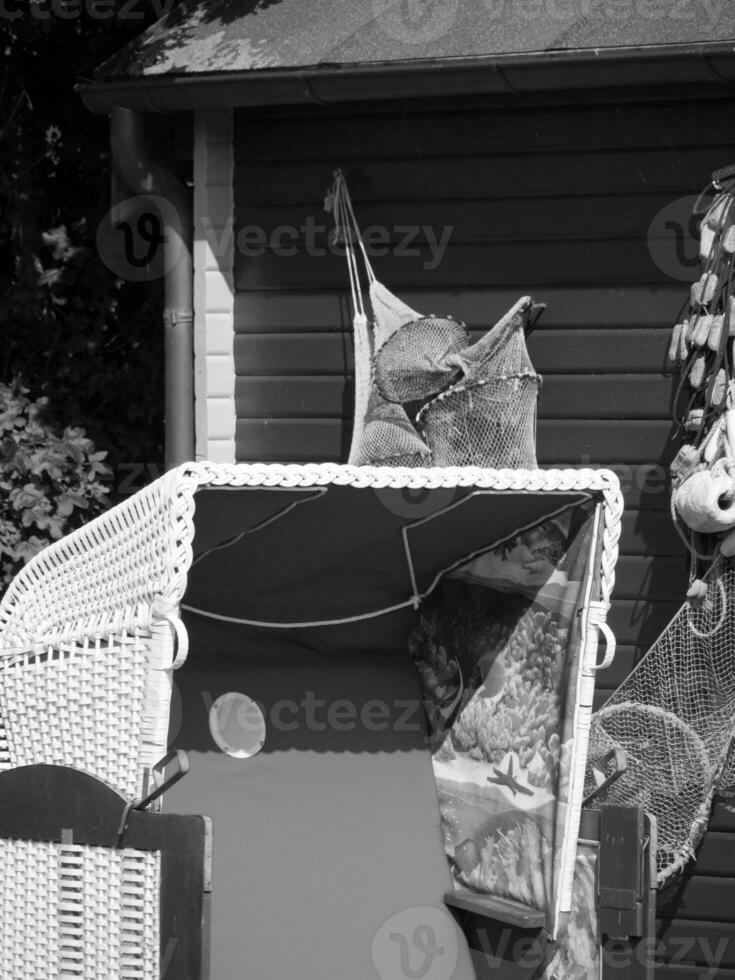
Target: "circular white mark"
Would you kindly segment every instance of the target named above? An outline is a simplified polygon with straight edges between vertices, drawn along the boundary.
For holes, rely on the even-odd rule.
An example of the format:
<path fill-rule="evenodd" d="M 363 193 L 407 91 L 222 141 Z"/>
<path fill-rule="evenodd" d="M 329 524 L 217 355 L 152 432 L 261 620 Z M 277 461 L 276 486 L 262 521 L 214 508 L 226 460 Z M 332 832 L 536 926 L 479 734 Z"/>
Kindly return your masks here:
<path fill-rule="evenodd" d="M 249 758 L 257 754 L 264 745 L 266 734 L 265 718 L 258 704 L 246 695 L 236 692 L 229 692 L 220 696 L 212 703 L 209 713 L 209 723 L 210 731 L 215 742 L 220 749 L 231 757 L 241 759 Z"/>

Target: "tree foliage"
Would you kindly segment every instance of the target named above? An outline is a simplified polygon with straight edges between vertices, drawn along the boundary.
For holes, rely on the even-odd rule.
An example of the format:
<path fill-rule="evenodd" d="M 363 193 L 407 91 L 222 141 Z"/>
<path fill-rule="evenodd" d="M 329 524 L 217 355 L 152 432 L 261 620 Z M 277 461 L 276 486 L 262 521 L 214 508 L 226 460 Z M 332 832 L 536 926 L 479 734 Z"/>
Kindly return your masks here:
<path fill-rule="evenodd" d="M 108 502 L 107 487 L 100 481 L 110 474 L 103 460 L 107 454 L 96 450 L 81 428 L 70 426 L 59 432 L 48 418 L 48 399 L 30 400 L 27 390 L 18 384 L 11 387 L 0 384 L 0 593 L 6 587 L 22 565 L 48 544 L 76 528 L 105 508 Z"/>
<path fill-rule="evenodd" d="M 61 424 L 83 426 L 101 449 L 108 450 L 111 463 L 160 460 L 162 437 L 162 331 L 160 327 L 161 289 L 149 283 L 136 284 L 119 280 L 103 264 L 95 248 L 96 228 L 109 208 L 108 120 L 88 113 L 74 87 L 79 78 L 90 78 L 94 67 L 143 30 L 159 9 L 144 0 L 124 6 L 130 16 L 98 17 L 93 4 L 65 4 L 59 0 L 22 3 L 7 4 L 0 20 L 0 40 L 5 54 L 0 83 L 0 334 L 0 381 L 9 384 L 20 375 L 32 398 L 48 397 L 47 409 Z"/>

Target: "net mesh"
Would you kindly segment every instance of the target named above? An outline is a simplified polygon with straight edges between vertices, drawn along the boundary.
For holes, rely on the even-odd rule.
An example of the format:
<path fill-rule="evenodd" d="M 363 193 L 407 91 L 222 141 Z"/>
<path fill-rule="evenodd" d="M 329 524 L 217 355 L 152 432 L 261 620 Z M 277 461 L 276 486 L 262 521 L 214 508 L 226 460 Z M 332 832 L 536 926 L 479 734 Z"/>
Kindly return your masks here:
<path fill-rule="evenodd" d="M 357 450 L 355 465 L 377 465 L 422 467 L 431 466 L 431 454 L 429 448 L 416 431 L 402 406 L 385 400 L 374 387 L 370 395 L 362 433 Z"/>
<path fill-rule="evenodd" d="M 414 310 L 397 297 L 380 282 L 371 276 L 369 289 L 370 305 L 372 309 L 372 314 L 375 348 L 379 349 L 405 324 L 422 318 L 422 314 Z"/>
<path fill-rule="evenodd" d="M 732 638 L 735 633 L 735 565 L 722 559 L 711 569 L 704 598 L 686 602 L 642 660 L 593 718 L 588 759 L 599 763 L 610 748 L 620 748 L 626 753 L 628 768 L 592 805 L 614 802 L 642 804 L 658 821 L 657 877 L 660 885 L 684 868 L 704 833 L 714 792 L 732 782 L 734 771 L 732 754 L 728 759 L 735 716 L 735 659 L 732 652 Z M 589 766 L 587 793 L 595 786 Z"/>
<path fill-rule="evenodd" d="M 407 322 L 397 329 L 375 355 L 375 383 L 382 396 L 388 401 L 402 403 L 421 400 L 436 394 L 457 379 L 461 369 L 457 363 L 451 360 L 452 355 L 458 354 L 470 344 L 470 338 L 463 324 L 450 317 L 439 317 L 432 315 Z"/>
<path fill-rule="evenodd" d="M 533 306 L 530 297 L 523 297 L 480 341 L 447 359 L 460 369 L 463 375 L 455 384 L 424 407 L 417 418 L 418 425 L 433 455 L 434 465 L 441 466 L 469 465 L 498 468 L 536 468 L 536 412 L 540 380 L 533 367 L 526 347 L 525 332 Z"/>

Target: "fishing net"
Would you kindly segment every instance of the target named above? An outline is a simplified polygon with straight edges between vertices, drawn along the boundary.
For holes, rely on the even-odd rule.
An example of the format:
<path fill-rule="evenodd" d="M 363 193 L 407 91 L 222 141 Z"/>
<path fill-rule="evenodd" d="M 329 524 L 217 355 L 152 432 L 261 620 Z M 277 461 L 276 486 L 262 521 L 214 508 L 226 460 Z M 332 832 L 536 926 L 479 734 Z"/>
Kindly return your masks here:
<path fill-rule="evenodd" d="M 535 449 L 536 404 L 540 380 L 529 359 L 524 337 L 535 311 L 531 298 L 522 298 L 484 338 L 472 346 L 465 325 L 451 317 L 425 316 L 412 309 L 375 278 L 342 172 L 338 171 L 324 207 L 334 213 L 336 237 L 344 244 L 354 310 L 355 361 L 355 418 L 348 462 L 355 465 L 431 466 L 472 465 L 500 468 L 536 468 Z M 365 312 L 361 274 L 367 279 L 371 318 Z"/>
<path fill-rule="evenodd" d="M 452 318 L 432 315 L 408 321 L 396 329 L 375 355 L 375 385 L 386 400 L 401 403 L 419 401 L 437 394 L 457 379 L 462 370 L 456 360 L 452 363 L 452 355 L 458 354 L 470 345 L 470 338 L 463 324 Z"/>
<path fill-rule="evenodd" d="M 354 465 L 374 465 L 424 467 L 431 465 L 431 454 L 428 447 L 415 430 L 402 406 L 384 400 L 378 391 L 373 390 L 370 395 L 363 428 L 354 461 Z"/>
<path fill-rule="evenodd" d="M 335 237 L 344 244 L 354 311 L 355 376 L 354 424 L 348 462 L 354 465 L 424 466 L 431 465 L 431 454 L 423 439 L 415 429 L 402 405 L 393 403 L 386 399 L 374 383 L 373 370 L 373 352 L 375 348 L 384 345 L 403 325 L 421 319 L 421 315 L 395 296 L 375 278 L 355 216 L 343 173 L 336 171 L 334 184 L 325 202 L 325 208 L 335 214 Z M 368 281 L 372 320 L 368 318 L 363 301 L 360 264 Z"/>
<path fill-rule="evenodd" d="M 470 465 L 495 468 L 536 468 L 536 413 L 540 379 L 533 367 L 526 347 L 525 334 L 533 309 L 531 297 L 522 297 L 480 341 L 460 352 L 448 356 L 447 360 L 458 367 L 462 375 L 457 382 L 426 405 L 417 416 L 417 424 L 429 447 L 436 466 L 457 466 Z"/>
<path fill-rule="evenodd" d="M 728 760 L 735 718 L 735 657 L 732 652 L 735 629 L 735 564 L 720 558 L 708 574 L 705 594 L 684 604 L 634 670 L 593 718 L 590 741 L 587 792 L 595 789 L 591 765 L 602 760 L 611 748 L 621 748 L 627 756 L 627 770 L 592 803 L 641 803 L 658 821 L 657 869 L 659 886 L 683 869 L 705 831 L 714 792 L 732 782 L 735 771 L 732 755 Z"/>

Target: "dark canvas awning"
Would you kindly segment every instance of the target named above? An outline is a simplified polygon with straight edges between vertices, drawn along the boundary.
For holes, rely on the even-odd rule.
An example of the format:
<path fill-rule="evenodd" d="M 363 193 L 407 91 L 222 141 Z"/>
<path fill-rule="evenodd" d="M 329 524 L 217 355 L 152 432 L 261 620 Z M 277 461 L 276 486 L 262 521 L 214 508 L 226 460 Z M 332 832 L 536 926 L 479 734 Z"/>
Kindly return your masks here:
<path fill-rule="evenodd" d="M 209 616 L 256 625 L 306 625 L 369 618 L 401 608 L 408 608 L 431 591 L 441 573 L 556 513 L 589 498 L 589 493 L 507 492 L 458 489 L 430 491 L 424 499 L 408 503 L 400 491 L 331 486 L 327 488 L 204 489 L 196 495 L 194 555 L 184 606 Z"/>
<path fill-rule="evenodd" d="M 113 104 L 165 109 L 210 105 L 324 101 L 416 95 L 460 89 L 502 91 L 617 83 L 735 80 L 733 45 L 735 30 L 726 4 L 693 4 L 688 12 L 672 0 L 646 0 L 579 3 L 562 0 L 200 0 L 180 3 L 149 30 L 98 69 L 94 84 L 81 89 L 89 106 L 100 111 Z"/>

